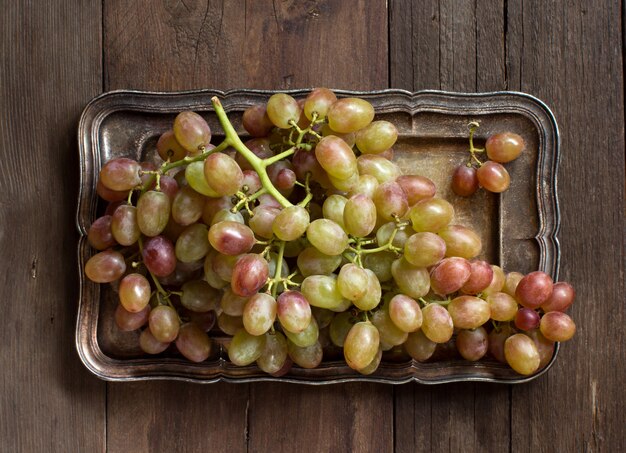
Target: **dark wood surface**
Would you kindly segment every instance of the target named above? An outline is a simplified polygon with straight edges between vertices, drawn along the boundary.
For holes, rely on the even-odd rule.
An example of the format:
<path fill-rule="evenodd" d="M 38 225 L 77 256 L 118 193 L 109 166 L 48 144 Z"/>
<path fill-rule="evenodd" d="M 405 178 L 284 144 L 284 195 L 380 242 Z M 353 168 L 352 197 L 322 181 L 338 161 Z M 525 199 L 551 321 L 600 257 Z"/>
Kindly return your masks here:
<path fill-rule="evenodd" d="M 461 0 L 294 1 L 104 0 L 29 2 L 22 0 L 3 3 L 0 27 L 2 65 L 0 69 L 0 273 L 3 284 L 0 339 L 0 452 L 294 451 L 329 452 L 399 451 L 527 452 L 626 451 L 625 380 L 626 368 L 624 266 L 624 3 L 619 1 Z M 169 382 L 105 383 L 87 373 L 73 349 L 77 296 L 75 209 L 78 183 L 76 124 L 84 104 L 103 91 L 122 88 L 169 90 L 201 88 L 297 88 L 317 85 L 351 89 L 405 88 L 463 91 L 520 90 L 540 97 L 555 111 L 563 139 L 558 189 L 561 209 L 561 278 L 572 282 L 579 292 L 572 312 L 579 329 L 574 340 L 564 345 L 554 368 L 530 384 L 511 386 L 467 383 L 441 386 L 356 384 L 313 387 L 272 383 L 241 385 L 197 385 Z"/>

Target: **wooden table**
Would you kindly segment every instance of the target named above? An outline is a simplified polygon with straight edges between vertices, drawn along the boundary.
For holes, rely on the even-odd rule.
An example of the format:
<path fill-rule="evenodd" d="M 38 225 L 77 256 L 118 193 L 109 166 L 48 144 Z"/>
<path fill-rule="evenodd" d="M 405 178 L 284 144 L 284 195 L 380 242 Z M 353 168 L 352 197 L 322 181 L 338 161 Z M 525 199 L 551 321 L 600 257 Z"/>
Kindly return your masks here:
<path fill-rule="evenodd" d="M 276 1 L 137 0 L 27 1 L 3 2 L 0 31 L 2 51 L 0 114 L 1 274 L 3 283 L 0 338 L 0 452 L 214 452 L 263 451 L 318 452 L 455 451 L 470 452 L 533 452 L 626 451 L 625 391 L 624 168 L 623 1 L 462 0 Z M 75 215 L 79 170 L 76 140 L 77 122 L 82 108 L 95 95 L 113 89 L 176 90 L 200 88 L 263 88 L 282 89 L 314 86 L 367 90 L 388 88 L 470 91 L 519 90 L 542 98 L 555 112 L 563 136 L 559 183 L 561 210 L 562 279 L 573 282 L 579 294 L 572 313 L 580 329 L 575 339 L 563 347 L 557 363 L 546 375 L 526 385 L 512 386 L 469 383 L 437 386 L 356 384 L 313 387 L 272 383 L 244 385 L 196 385 L 172 382 L 105 383 L 92 376 L 81 364 L 73 346 L 78 288 Z"/>

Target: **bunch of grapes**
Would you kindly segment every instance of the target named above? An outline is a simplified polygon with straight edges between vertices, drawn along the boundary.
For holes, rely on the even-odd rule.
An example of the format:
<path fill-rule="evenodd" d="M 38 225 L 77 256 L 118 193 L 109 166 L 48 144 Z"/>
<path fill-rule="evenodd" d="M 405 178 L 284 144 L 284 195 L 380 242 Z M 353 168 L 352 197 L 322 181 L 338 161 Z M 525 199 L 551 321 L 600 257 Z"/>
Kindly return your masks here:
<path fill-rule="evenodd" d="M 347 365 L 365 375 L 377 370 L 384 352 L 401 348 L 418 362 L 430 359 L 439 345 L 454 345 L 462 358 L 475 362 L 488 354 L 522 374 L 532 374 L 551 359 L 555 342 L 571 339 L 576 325 L 565 312 L 574 300 L 574 289 L 566 282 L 555 283 L 543 272 L 505 274 L 501 268 L 480 259 L 481 239 L 471 228 L 455 223 L 454 206 L 436 195 L 435 183 L 420 175 L 403 175 L 392 159 L 398 131 L 390 121 L 375 121 L 373 105 L 361 98 L 338 98 L 332 91 L 320 87 L 299 101 L 284 93 L 272 95 L 265 105 L 250 106 L 243 114 L 243 126 L 251 138 L 244 143 L 236 133 L 217 97 L 211 100 L 225 137 L 217 146 L 211 144 L 212 133 L 204 118 L 191 111 L 181 112 L 156 144 L 161 163 L 139 162 L 126 158 L 111 159 L 101 169 L 96 192 L 109 203 L 104 215 L 93 222 L 87 240 L 98 252 L 87 261 L 84 272 L 91 281 L 112 284 L 120 297 L 114 320 L 122 331 L 141 330 L 138 339 L 142 351 L 154 355 L 173 347 L 191 361 L 202 362 L 211 356 L 213 342 L 208 332 L 221 332 L 232 337 L 227 343 L 229 361 L 240 367 L 256 363 L 261 370 L 279 377 L 295 366 L 318 367 L 327 351 L 341 347 Z"/>
<path fill-rule="evenodd" d="M 470 129 L 469 138 L 469 158 L 467 163 L 456 168 L 452 176 L 451 185 L 453 191 L 458 195 L 468 197 L 472 195 L 481 187 L 490 192 L 501 193 L 508 189 L 510 182 L 510 176 L 503 164 L 517 159 L 525 148 L 525 140 L 519 135 L 510 131 L 494 134 L 487 139 L 484 149 L 475 147 L 473 140 L 474 134 L 479 125 L 476 121 L 469 124 Z M 475 154 L 485 152 L 489 160 L 482 162 Z"/>

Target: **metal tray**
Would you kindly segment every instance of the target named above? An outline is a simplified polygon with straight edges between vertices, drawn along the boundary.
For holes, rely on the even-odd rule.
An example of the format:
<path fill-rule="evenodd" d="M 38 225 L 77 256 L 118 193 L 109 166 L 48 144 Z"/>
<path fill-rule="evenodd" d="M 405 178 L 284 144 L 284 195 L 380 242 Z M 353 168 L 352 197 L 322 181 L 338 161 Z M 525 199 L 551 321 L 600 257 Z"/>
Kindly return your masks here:
<path fill-rule="evenodd" d="M 510 92 L 468 94 L 433 91 L 410 92 L 399 90 L 360 92 L 335 90 L 340 97 L 359 96 L 373 103 L 378 118 L 392 121 L 400 131 L 394 158 L 406 174 L 422 174 L 436 182 L 439 195 L 452 202 L 456 211 L 455 221 L 474 228 L 482 237 L 484 248 L 482 257 L 510 271 L 529 272 L 540 268 L 557 280 L 560 254 L 558 245 L 559 213 L 557 195 L 557 169 L 559 153 L 559 132 L 554 116 L 544 103 L 529 94 Z M 316 369 L 306 370 L 295 366 L 287 376 L 276 378 L 263 373 L 255 366 L 237 367 L 230 364 L 222 344 L 223 338 L 216 338 L 219 346 L 206 362 L 194 364 L 171 352 L 149 357 L 138 349 L 138 332 L 119 332 L 112 319 L 117 300 L 108 285 L 98 285 L 86 279 L 82 270 L 92 253 L 86 238 L 88 227 L 102 208 L 94 189 L 101 164 L 114 157 L 123 156 L 142 158 L 153 156 L 157 137 L 169 128 L 178 111 L 191 109 L 204 115 L 217 137 L 221 130 L 209 100 L 216 94 L 220 98 L 237 131 L 245 135 L 240 116 L 248 106 L 266 101 L 273 92 L 254 90 L 215 91 L 215 90 L 170 93 L 113 91 L 94 98 L 83 111 L 78 130 L 81 171 L 76 224 L 81 235 L 78 245 L 78 261 L 80 280 L 79 306 L 76 330 L 76 347 L 82 361 L 89 370 L 102 379 L 117 381 L 172 379 L 203 383 L 222 381 L 236 382 L 275 381 L 320 384 L 361 381 L 397 384 L 412 381 L 429 384 L 463 381 L 484 381 L 506 383 L 527 382 L 546 372 L 556 360 L 558 345 L 549 364 L 532 376 L 520 376 L 508 367 L 489 359 L 473 363 L 446 355 L 450 348 L 442 347 L 430 362 L 420 363 L 398 353 L 386 354 L 377 372 L 368 376 L 358 374 L 332 355 Z M 471 121 L 481 122 L 475 138 L 479 146 L 493 132 L 513 130 L 524 137 L 528 149 L 515 161 L 506 165 L 512 177 L 509 190 L 499 195 L 481 190 L 468 200 L 454 195 L 448 187 L 452 169 L 467 159 L 467 123 Z M 306 90 L 288 92 L 296 98 L 306 96 Z"/>

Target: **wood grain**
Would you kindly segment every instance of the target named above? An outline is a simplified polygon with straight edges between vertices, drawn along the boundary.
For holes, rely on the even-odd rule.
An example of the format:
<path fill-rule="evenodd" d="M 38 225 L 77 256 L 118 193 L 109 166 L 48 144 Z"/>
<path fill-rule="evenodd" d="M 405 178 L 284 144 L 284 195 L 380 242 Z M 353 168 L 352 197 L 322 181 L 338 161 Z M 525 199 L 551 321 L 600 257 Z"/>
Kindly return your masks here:
<path fill-rule="evenodd" d="M 105 385 L 87 372 L 75 352 L 73 335 L 78 296 L 76 253 L 77 234 L 74 222 L 78 177 L 76 134 L 78 118 L 85 103 L 101 91 L 101 1 L 84 1 L 78 10 L 62 0 L 43 3 L 19 2 L 4 5 L 0 23 L 0 41 L 2 60 L 0 71 L 0 235 L 2 290 L 2 326 L 0 336 L 0 452 L 73 451 L 104 452 Z"/>

